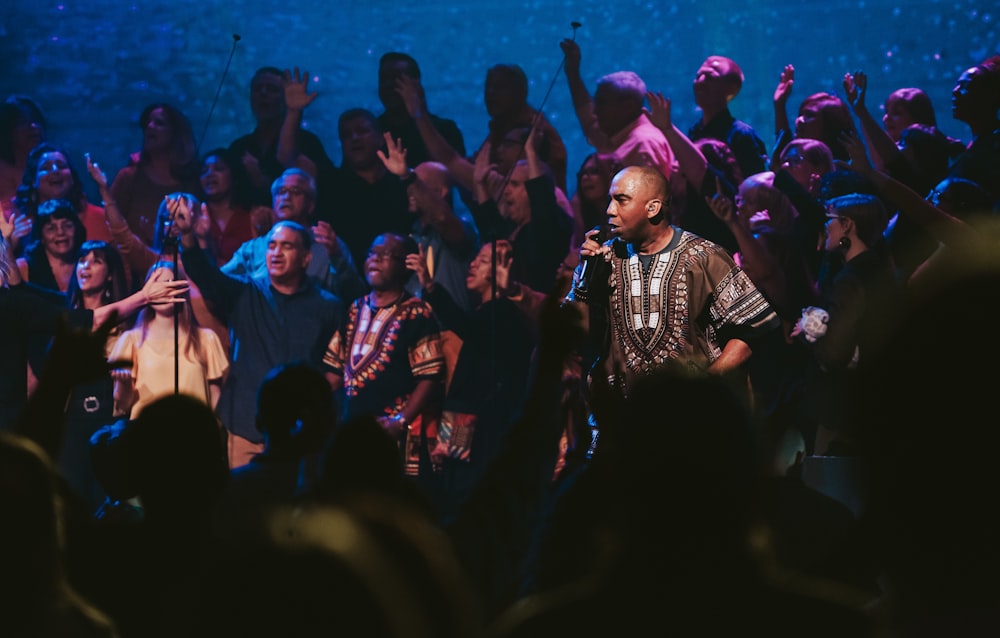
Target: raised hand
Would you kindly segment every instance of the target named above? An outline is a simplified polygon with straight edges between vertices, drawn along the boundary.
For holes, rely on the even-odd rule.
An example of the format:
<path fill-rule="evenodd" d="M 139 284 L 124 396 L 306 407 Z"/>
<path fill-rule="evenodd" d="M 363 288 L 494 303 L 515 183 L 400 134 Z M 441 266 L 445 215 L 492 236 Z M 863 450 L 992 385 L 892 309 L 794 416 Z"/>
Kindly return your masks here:
<path fill-rule="evenodd" d="M 187 235 L 195 231 L 196 214 L 191 208 L 189 201 L 186 197 L 173 197 L 167 196 L 166 198 L 168 212 L 172 221 L 172 226 L 171 230 L 181 235 Z"/>
<path fill-rule="evenodd" d="M 848 101 L 855 113 L 857 113 L 866 109 L 865 99 L 867 88 L 867 77 L 864 71 L 857 71 L 853 74 L 846 72 L 843 78 L 843 85 Z"/>
<path fill-rule="evenodd" d="M 314 92 L 310 94 L 307 89 L 309 80 L 309 74 L 307 70 L 300 73 L 299 68 L 295 67 L 294 72 L 287 69 L 284 72 L 284 90 L 286 107 L 291 110 L 302 111 L 314 101 L 318 94 Z"/>
<path fill-rule="evenodd" d="M 267 179 L 261 168 L 259 159 L 248 151 L 245 151 L 241 158 L 241 161 L 251 179 L 252 183 L 258 186 L 267 186 Z"/>
<path fill-rule="evenodd" d="M 316 225 L 312 227 L 312 232 L 314 241 L 325 249 L 327 253 L 332 259 L 337 257 L 340 253 L 340 246 L 337 240 L 337 236 L 331 225 L 325 221 L 318 221 Z"/>
<path fill-rule="evenodd" d="M 502 249 L 499 244 L 496 249 L 497 253 L 495 276 L 496 278 L 496 289 L 506 295 L 510 293 L 512 284 L 511 277 L 511 271 L 513 260 L 513 255 L 511 250 L 507 249 Z"/>
<path fill-rule="evenodd" d="M 560 45 L 565 57 L 565 69 L 567 73 L 574 74 L 579 74 L 582 56 L 579 44 L 574 40 L 568 38 L 561 41 Z"/>
<path fill-rule="evenodd" d="M 200 210 L 193 220 L 193 229 L 195 236 L 201 239 L 207 239 L 210 235 L 212 222 L 206 203 L 201 203 Z"/>
<path fill-rule="evenodd" d="M 484 184 L 492 171 L 496 170 L 496 165 L 490 162 L 491 148 L 491 142 L 487 139 L 480 148 L 475 157 L 473 176 L 474 183 L 479 184 Z"/>
<path fill-rule="evenodd" d="M 840 135 L 838 139 L 847 151 L 850 161 L 849 165 L 851 169 L 860 173 L 865 174 L 871 173 L 875 170 L 867 153 L 865 145 L 856 132 L 852 131 L 846 131 Z"/>
<path fill-rule="evenodd" d="M 528 157 L 533 156 L 537 157 L 541 154 L 541 150 L 544 140 L 544 132 L 537 126 L 533 126 L 529 128 L 529 132 L 524 144 L 525 156 Z"/>
<path fill-rule="evenodd" d="M 773 101 L 777 104 L 782 105 L 786 104 L 788 99 L 791 94 L 794 83 L 794 66 L 790 64 L 785 66 L 781 73 L 778 84 L 774 92 Z"/>
<path fill-rule="evenodd" d="M 417 275 L 420 285 L 422 289 L 428 289 L 433 282 L 428 272 L 427 267 L 426 253 L 423 245 L 418 245 L 418 253 L 411 253 L 406 255 L 405 262 L 406 267 Z"/>
<path fill-rule="evenodd" d="M 14 259 L 13 255 L 23 238 L 28 236 L 32 233 L 33 224 L 32 220 L 27 214 L 16 212 L 16 208 L 15 211 L 9 219 L 0 211 L 0 232 L 4 238 L 8 241 L 10 253 L 10 260 Z"/>
<path fill-rule="evenodd" d="M 731 199 L 724 194 L 722 190 L 721 180 L 716 176 L 716 193 L 711 197 L 706 196 L 705 200 L 715 216 L 728 225 L 735 222 L 736 218 L 734 205 Z"/>
<path fill-rule="evenodd" d="M 97 185 L 102 194 L 107 189 L 108 183 L 106 175 L 96 162 L 93 161 L 90 153 L 85 153 L 86 165 L 88 173 Z"/>
<path fill-rule="evenodd" d="M 647 117 L 656 127 L 662 131 L 672 130 L 671 100 L 664 97 L 661 93 L 648 91 L 645 95 L 651 107 L 642 109 Z"/>
<path fill-rule="evenodd" d="M 385 166 L 387 170 L 397 176 L 402 177 L 406 175 L 408 171 L 408 167 L 406 161 L 407 150 L 402 146 L 401 140 L 397 138 L 393 138 L 390 132 L 385 132 L 383 135 L 388 153 L 380 149 L 377 152 L 379 158 Z"/>
<path fill-rule="evenodd" d="M 10 236 L 13 232 L 14 225 L 13 220 L 13 216 L 9 218 L 0 210 L 0 238 L 4 239 Z"/>
<path fill-rule="evenodd" d="M 425 95 L 420 81 L 403 74 L 396 78 L 395 86 L 395 90 L 402 98 L 407 111 L 411 117 L 416 118 L 425 112 L 426 108 L 426 104 Z"/>

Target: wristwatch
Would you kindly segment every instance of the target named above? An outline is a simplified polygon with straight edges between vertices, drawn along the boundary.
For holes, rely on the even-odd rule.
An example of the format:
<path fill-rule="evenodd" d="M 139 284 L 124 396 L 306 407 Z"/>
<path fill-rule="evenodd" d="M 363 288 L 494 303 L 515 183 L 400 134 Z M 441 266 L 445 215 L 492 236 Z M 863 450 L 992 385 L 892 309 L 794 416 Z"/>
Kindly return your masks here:
<path fill-rule="evenodd" d="M 409 169 L 404 177 L 401 178 L 401 181 L 404 186 L 408 187 L 414 183 L 418 178 L 416 173 L 413 169 Z"/>

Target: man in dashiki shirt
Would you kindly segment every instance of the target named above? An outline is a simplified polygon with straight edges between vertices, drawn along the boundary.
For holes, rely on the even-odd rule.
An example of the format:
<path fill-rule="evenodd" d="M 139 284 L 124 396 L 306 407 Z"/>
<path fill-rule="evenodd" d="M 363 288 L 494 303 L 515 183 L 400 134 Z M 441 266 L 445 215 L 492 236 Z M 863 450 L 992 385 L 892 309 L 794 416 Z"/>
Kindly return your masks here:
<path fill-rule="evenodd" d="M 355 300 L 350 306 L 346 326 L 335 334 L 323 359 L 327 376 L 335 390 L 344 389 L 343 422 L 365 414 L 375 417 L 388 432 L 397 438 L 404 451 L 407 474 L 417 475 L 422 448 L 429 451 L 434 446 L 445 372 L 445 365 L 438 325 L 429 304 L 405 291 L 405 286 L 409 273 L 405 265 L 406 254 L 417 252 L 413 239 L 385 233 L 374 240 L 365 261 L 365 274 L 372 292 Z"/>
<path fill-rule="evenodd" d="M 580 287 L 584 259 L 576 272 L 568 301 L 583 301 L 606 310 L 610 345 L 605 347 L 593 374 L 605 374 L 610 385 L 627 396 L 633 382 L 670 360 L 681 361 L 696 371 L 724 375 L 745 382 L 745 365 L 751 355 L 751 342 L 781 324 L 779 318 L 761 293 L 725 250 L 714 243 L 669 224 L 669 184 L 660 172 L 650 167 L 626 167 L 614 177 L 610 190 L 611 200 L 607 212 L 612 239 L 602 245 L 589 232 L 580 252 L 583 257 L 598 255 L 595 274 L 584 299 Z"/>

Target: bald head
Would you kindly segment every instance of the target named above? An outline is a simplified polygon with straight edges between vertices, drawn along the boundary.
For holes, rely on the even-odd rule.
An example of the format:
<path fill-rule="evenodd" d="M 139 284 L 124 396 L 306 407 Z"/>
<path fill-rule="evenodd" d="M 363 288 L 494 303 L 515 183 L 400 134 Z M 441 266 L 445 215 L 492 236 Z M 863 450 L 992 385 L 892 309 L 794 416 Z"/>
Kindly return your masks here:
<path fill-rule="evenodd" d="M 449 192 L 453 184 L 453 181 L 447 167 L 439 162 L 427 161 L 417 165 L 414 170 L 418 177 L 423 183 L 443 197 Z"/>
<path fill-rule="evenodd" d="M 643 193 L 649 197 L 666 201 L 669 199 L 670 189 L 668 180 L 658 169 L 648 166 L 630 166 L 620 170 L 619 175 L 623 177 L 627 176 L 636 179 Z"/>

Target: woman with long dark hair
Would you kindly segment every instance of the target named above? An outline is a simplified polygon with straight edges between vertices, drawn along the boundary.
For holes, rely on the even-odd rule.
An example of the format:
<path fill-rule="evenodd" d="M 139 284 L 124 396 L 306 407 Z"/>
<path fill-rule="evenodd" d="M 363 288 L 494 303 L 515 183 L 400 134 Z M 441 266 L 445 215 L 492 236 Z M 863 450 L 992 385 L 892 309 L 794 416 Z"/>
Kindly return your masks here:
<path fill-rule="evenodd" d="M 187 117 L 173 106 L 163 103 L 147 105 L 139 117 L 139 126 L 143 133 L 143 141 L 141 151 L 131 156 L 129 165 L 119 171 L 112 182 L 110 192 L 130 227 L 146 245 L 152 245 L 155 235 L 156 213 L 165 195 L 179 191 L 197 193 L 200 187 L 198 178 L 199 166 L 192 127 Z"/>
<path fill-rule="evenodd" d="M 96 511 L 105 498 L 104 491 L 100 488 L 91 464 L 89 441 L 92 434 L 99 428 L 113 421 L 113 383 L 109 373 L 91 382 L 76 386 L 72 392 L 66 409 L 65 432 L 59 456 L 55 460 L 60 471 L 77 494 L 89 504 L 92 512 Z M 127 294 L 127 281 L 122 259 L 116 248 L 104 241 L 86 241 L 81 248 L 67 292 L 68 308 L 94 310 L 125 298 Z M 120 331 L 120 325 L 111 329 L 105 352 L 107 356 Z"/>

